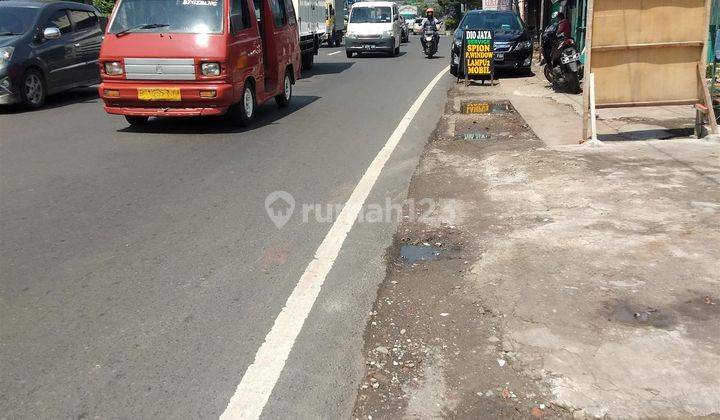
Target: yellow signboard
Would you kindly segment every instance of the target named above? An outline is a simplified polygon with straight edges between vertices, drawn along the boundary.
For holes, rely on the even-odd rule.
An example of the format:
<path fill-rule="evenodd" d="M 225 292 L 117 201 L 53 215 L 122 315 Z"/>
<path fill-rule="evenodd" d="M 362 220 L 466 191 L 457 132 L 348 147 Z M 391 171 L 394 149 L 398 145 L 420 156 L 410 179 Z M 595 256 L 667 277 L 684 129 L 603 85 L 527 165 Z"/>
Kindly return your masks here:
<path fill-rule="evenodd" d="M 493 65 L 494 57 L 492 32 L 488 30 L 465 30 L 464 33 L 463 53 L 465 62 L 465 76 L 488 76 L 493 77 Z"/>

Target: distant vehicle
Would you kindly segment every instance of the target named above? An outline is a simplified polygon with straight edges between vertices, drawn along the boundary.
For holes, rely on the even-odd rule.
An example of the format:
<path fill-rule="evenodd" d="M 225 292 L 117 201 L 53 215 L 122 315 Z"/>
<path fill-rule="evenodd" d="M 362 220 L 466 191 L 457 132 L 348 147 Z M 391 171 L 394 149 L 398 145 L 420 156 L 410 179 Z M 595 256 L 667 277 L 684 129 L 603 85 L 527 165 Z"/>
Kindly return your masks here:
<path fill-rule="evenodd" d="M 404 19 L 402 15 L 399 15 L 399 19 L 401 24 L 401 32 L 402 30 L 401 38 L 401 42 L 406 43 L 404 42 L 409 42 L 409 27 L 408 22 Z"/>
<path fill-rule="evenodd" d="M 345 24 L 344 17 L 346 14 L 346 4 L 345 0 L 325 0 L 326 17 L 325 28 L 325 40 L 329 46 L 341 46 L 345 30 Z"/>
<path fill-rule="evenodd" d="M 481 29 L 493 31 L 494 47 L 494 64 L 496 69 L 513 69 L 529 73 L 531 64 L 533 47 L 531 39 L 521 20 L 517 14 L 511 11 L 479 10 L 474 10 L 466 13 L 454 33 L 454 38 L 451 47 L 450 70 L 452 75 L 463 74 L 464 70 L 460 61 L 460 51 L 462 44 L 463 30 L 468 29 L 480 30 Z"/>
<path fill-rule="evenodd" d="M 416 18 L 412 24 L 412 31 L 414 35 L 421 34 L 423 31 L 422 24 L 423 18 Z"/>
<path fill-rule="evenodd" d="M 83 86 L 89 86 L 99 83 L 98 57 L 102 40 L 102 31 L 99 20 L 99 12 L 93 6 L 72 2 L 53 2 L 26 0 L 22 1 L 0 1 L 0 104 L 22 103 L 26 107 L 33 109 L 41 107 L 48 95 Z"/>
<path fill-rule="evenodd" d="M 402 31 L 397 5 L 393 2 L 385 1 L 355 2 L 351 9 L 345 40 L 346 55 L 350 59 L 354 53 L 360 54 L 366 52 L 385 52 L 392 56 L 398 55 L 400 50 Z"/>
<path fill-rule="evenodd" d="M 319 48 L 322 41 L 326 36 L 326 18 L 325 11 L 320 0 L 291 0 L 297 15 L 297 20 L 299 28 L 299 42 L 302 60 L 302 68 L 308 70 L 312 68 L 314 60 L 314 56 L 318 54 Z M 185 1 L 195 1 L 193 0 L 182 0 Z M 281 0 L 272 0 L 276 2 Z M 261 0 L 254 0 L 257 2 Z"/>
<path fill-rule="evenodd" d="M 405 18 L 406 19 L 413 18 L 418 16 L 419 10 L 418 6 L 414 5 L 399 5 L 398 8 L 399 14 Z"/>
<path fill-rule="evenodd" d="M 507 11 L 512 11 L 512 0 L 484 0 L 482 9 L 486 10 Z"/>
<path fill-rule="evenodd" d="M 146 123 L 149 117 L 184 117 L 228 114 L 231 120 L 238 125 L 247 126 L 254 120 L 257 106 L 273 98 L 279 107 L 288 107 L 292 97 L 292 86 L 299 77 L 301 61 L 296 16 L 292 2 L 283 0 L 231 0 L 227 4 L 213 0 L 119 0 L 116 4 L 102 46 L 100 57 L 103 81 L 98 90 L 108 113 L 123 115 L 132 126 Z"/>

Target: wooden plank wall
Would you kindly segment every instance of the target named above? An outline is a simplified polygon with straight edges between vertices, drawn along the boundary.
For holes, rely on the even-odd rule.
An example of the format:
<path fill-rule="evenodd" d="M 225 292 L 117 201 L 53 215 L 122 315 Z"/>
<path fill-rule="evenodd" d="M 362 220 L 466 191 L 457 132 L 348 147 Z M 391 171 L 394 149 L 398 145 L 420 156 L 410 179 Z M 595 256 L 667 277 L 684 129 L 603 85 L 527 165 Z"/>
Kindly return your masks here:
<path fill-rule="evenodd" d="M 598 107 L 632 106 L 658 104 L 691 103 L 702 102 L 698 91 L 697 65 L 701 60 L 707 34 L 706 15 L 706 4 L 704 0 L 594 0 L 592 30 L 592 71 L 596 76 L 596 98 Z"/>

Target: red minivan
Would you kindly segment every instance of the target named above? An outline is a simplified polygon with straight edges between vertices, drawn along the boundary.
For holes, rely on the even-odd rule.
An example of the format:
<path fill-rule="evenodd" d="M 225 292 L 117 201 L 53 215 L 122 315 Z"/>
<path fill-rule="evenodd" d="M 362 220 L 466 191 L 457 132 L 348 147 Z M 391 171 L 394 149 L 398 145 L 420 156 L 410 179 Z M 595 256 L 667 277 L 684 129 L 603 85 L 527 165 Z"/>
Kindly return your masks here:
<path fill-rule="evenodd" d="M 300 54 L 298 29 L 292 0 L 118 0 L 109 22 L 100 53 L 100 62 L 102 81 L 98 91 L 108 113 L 123 115 L 132 126 L 146 123 L 149 117 L 198 116 L 228 114 L 233 122 L 246 127 L 253 119 L 257 106 L 274 97 L 280 107 L 288 106 L 292 96 L 292 86 L 300 76 Z"/>

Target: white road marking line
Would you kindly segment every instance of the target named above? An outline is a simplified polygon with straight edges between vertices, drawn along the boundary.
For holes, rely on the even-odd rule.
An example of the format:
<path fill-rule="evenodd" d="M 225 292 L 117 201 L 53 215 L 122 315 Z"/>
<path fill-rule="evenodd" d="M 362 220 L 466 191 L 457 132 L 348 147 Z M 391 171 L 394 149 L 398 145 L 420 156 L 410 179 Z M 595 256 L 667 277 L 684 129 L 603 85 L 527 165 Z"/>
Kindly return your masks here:
<path fill-rule="evenodd" d="M 388 160 L 416 114 L 432 90 L 449 68 L 449 66 L 440 71 L 426 87 L 411 106 L 385 144 L 371 163 L 353 191 L 338 217 L 316 251 L 314 258 L 308 265 L 275 321 L 273 326 L 255 355 L 254 362 L 248 367 L 228 405 L 220 417 L 221 420 L 238 419 L 258 419 L 261 414 L 282 371 L 297 338 L 320 292 L 322 286 L 337 257 L 347 235 L 351 229 L 371 190 Z"/>
<path fill-rule="evenodd" d="M 338 54 L 342 51 L 336 51 L 334 52 L 326 54 L 329 56 L 337 54 Z"/>

